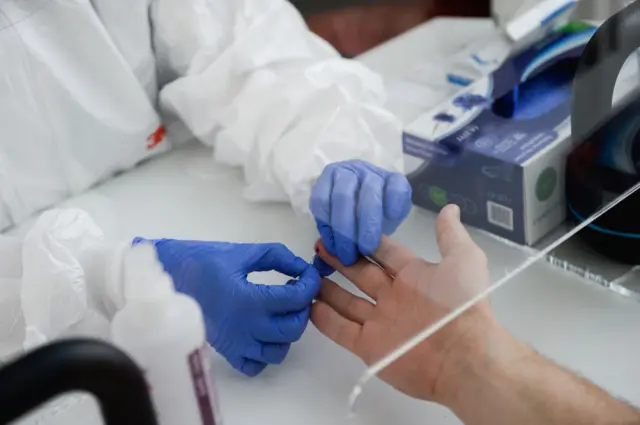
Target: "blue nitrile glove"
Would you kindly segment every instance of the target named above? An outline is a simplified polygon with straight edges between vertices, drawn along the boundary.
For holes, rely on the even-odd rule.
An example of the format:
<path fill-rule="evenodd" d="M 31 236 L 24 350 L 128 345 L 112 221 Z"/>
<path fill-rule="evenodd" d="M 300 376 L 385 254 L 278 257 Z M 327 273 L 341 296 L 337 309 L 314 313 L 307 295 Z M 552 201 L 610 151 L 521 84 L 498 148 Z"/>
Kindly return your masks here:
<path fill-rule="evenodd" d="M 283 362 L 292 343 L 300 339 L 307 326 L 312 302 L 319 292 L 321 281 L 317 270 L 281 244 L 246 244 L 169 240 L 152 241 L 165 270 L 173 279 L 177 290 L 196 299 L 202 307 L 205 318 L 208 342 L 237 370 L 251 377 L 258 375 L 270 364 L 279 364 Z M 274 286 L 253 284 L 247 280 L 248 273 L 271 271 L 271 269 L 297 279 L 289 281 L 286 285 Z M 145 240 L 135 239 L 134 244 Z"/>
<path fill-rule="evenodd" d="M 310 201 L 310 210 L 314 216 L 325 247 L 330 254 L 337 256 L 344 265 L 351 266 L 357 261 L 360 255 L 369 256 L 378 248 L 383 234 L 391 235 L 409 215 L 412 205 L 412 188 L 404 175 L 387 171 L 361 160 L 353 160 L 333 164 L 326 167 L 313 189 Z M 317 257 L 313 263 L 323 277 L 329 275 L 334 271 Z"/>

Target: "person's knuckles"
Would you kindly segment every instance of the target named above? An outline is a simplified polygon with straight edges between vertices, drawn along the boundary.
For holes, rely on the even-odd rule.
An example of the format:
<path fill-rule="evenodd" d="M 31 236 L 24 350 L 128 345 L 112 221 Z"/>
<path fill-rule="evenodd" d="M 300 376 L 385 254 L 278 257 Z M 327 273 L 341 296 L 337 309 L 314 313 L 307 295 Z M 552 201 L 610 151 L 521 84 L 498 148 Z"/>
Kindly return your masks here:
<path fill-rule="evenodd" d="M 302 258 L 300 257 L 294 256 L 294 257 L 292 261 L 293 269 L 296 270 L 297 274 L 298 274 L 304 278 L 310 278 L 310 274 L 308 271 L 312 264 L 311 264 Z M 292 276 L 290 277 L 294 277 L 296 276 Z"/>
<path fill-rule="evenodd" d="M 321 237 L 322 242 L 324 245 L 327 251 L 334 255 L 336 254 L 335 249 L 335 236 L 330 224 L 322 223 L 318 223 L 317 227 Z"/>
<path fill-rule="evenodd" d="M 257 376 L 263 372 L 267 368 L 267 364 L 262 363 L 258 362 L 252 360 L 244 359 L 241 367 L 240 367 L 239 371 L 248 377 L 253 378 Z"/>
<path fill-rule="evenodd" d="M 360 168 L 349 163 L 341 163 L 335 170 L 333 174 L 334 182 L 334 191 L 339 190 L 343 185 L 339 184 L 342 182 L 349 181 L 353 181 L 354 178 L 358 180 L 361 176 Z"/>
<path fill-rule="evenodd" d="M 298 285 L 297 291 L 300 298 L 305 302 L 310 304 L 317 295 L 320 289 L 322 283 L 322 279 L 319 272 L 312 265 L 308 265 L 304 272 L 302 274 L 299 280 L 292 280 L 290 285 Z M 296 299 L 296 290 L 293 291 L 292 298 Z"/>
<path fill-rule="evenodd" d="M 389 201 L 385 207 L 385 217 L 389 220 L 399 225 L 409 214 L 412 200 L 411 199 L 412 196 L 411 193 L 403 192 L 397 192 Z"/>
<path fill-rule="evenodd" d="M 273 319 L 273 326 L 275 327 L 276 331 L 283 342 L 291 343 L 296 342 L 300 339 L 304 329 L 298 329 L 298 324 L 296 320 L 291 317 L 280 316 Z"/>
<path fill-rule="evenodd" d="M 358 252 L 357 245 L 353 242 L 344 242 L 346 243 L 339 244 L 337 248 L 337 255 L 342 265 L 349 267 L 355 264 L 358 259 Z"/>
<path fill-rule="evenodd" d="M 310 210 L 314 218 L 321 220 L 328 220 L 330 216 L 330 201 L 329 197 L 316 193 L 311 196 L 309 203 Z"/>
<path fill-rule="evenodd" d="M 352 160 L 347 160 L 337 163 L 337 166 L 341 168 L 347 168 L 353 170 L 367 165 L 368 163 L 360 159 L 350 159 Z"/>
<path fill-rule="evenodd" d="M 313 263 L 313 267 L 317 270 L 321 277 L 327 277 L 335 273 L 335 269 L 329 265 L 317 255 L 315 255 Z"/>
<path fill-rule="evenodd" d="M 236 355 L 232 356 L 228 356 L 223 353 L 220 353 L 225 359 L 232 367 L 233 369 L 242 373 L 242 368 L 244 364 L 244 358 L 240 357 Z"/>
<path fill-rule="evenodd" d="M 357 224 L 357 220 L 354 210 L 353 218 L 349 216 L 349 221 L 344 220 L 340 222 L 335 222 L 333 226 L 334 232 L 334 239 L 336 246 L 336 250 L 339 249 L 340 245 L 349 246 L 348 244 L 356 244 L 358 237 L 356 231 Z"/>
<path fill-rule="evenodd" d="M 375 234 L 370 233 L 363 236 L 360 240 L 358 245 L 358 249 L 362 255 L 368 257 L 374 254 L 378 246 L 379 246 L 380 236 Z"/>
<path fill-rule="evenodd" d="M 286 344 L 263 344 L 262 349 L 262 355 L 265 361 L 270 364 L 278 365 L 282 364 L 285 360 L 288 354 L 290 348 L 290 344 Z"/>
<path fill-rule="evenodd" d="M 294 343 L 300 341 L 302 338 L 306 329 L 308 321 L 308 317 L 303 321 L 297 314 L 290 320 L 293 321 L 288 324 L 289 329 L 287 331 L 287 341 L 290 343 Z"/>
<path fill-rule="evenodd" d="M 365 172 L 374 174 L 384 179 L 385 179 L 392 173 L 376 165 L 366 161 L 357 160 L 356 164 L 357 164 L 358 168 Z"/>
<path fill-rule="evenodd" d="M 360 231 L 358 242 L 358 248 L 361 254 L 365 256 L 372 256 L 380 244 L 381 238 L 384 231 L 384 227 L 383 223 L 380 223 L 379 218 L 372 215 L 366 215 L 362 223 L 359 223 Z"/>
<path fill-rule="evenodd" d="M 385 217 L 390 220 L 401 222 L 408 217 L 411 210 L 413 197 L 412 187 L 406 177 L 398 173 L 392 173 L 386 178 L 385 199 Z"/>
<path fill-rule="evenodd" d="M 249 289 L 245 290 L 245 295 L 239 299 L 241 300 L 235 303 L 239 312 L 254 311 L 258 311 L 265 315 L 273 306 L 282 304 L 286 301 L 281 294 L 273 292 L 271 286 L 267 285 L 254 285 L 248 282 Z"/>
<path fill-rule="evenodd" d="M 262 244 L 257 246 L 258 255 L 262 255 L 266 262 L 271 263 L 276 263 L 284 259 L 291 261 L 295 261 L 297 257 L 292 253 L 286 245 L 279 243 L 270 243 L 268 244 Z"/>
<path fill-rule="evenodd" d="M 348 185 L 337 185 L 333 192 L 332 199 L 332 209 L 343 209 L 351 206 L 355 207 L 356 201 L 354 198 L 354 193 L 351 186 L 356 186 L 358 183 L 352 183 Z M 335 231 L 336 223 L 336 217 L 332 214 L 332 226 Z M 343 214 L 349 214 L 353 213 L 353 216 L 355 220 L 355 211 L 344 211 Z"/>
<path fill-rule="evenodd" d="M 340 261 L 338 257 L 330 253 L 324 244 L 321 243 L 317 245 L 317 254 L 330 268 L 336 269 L 341 266 Z"/>

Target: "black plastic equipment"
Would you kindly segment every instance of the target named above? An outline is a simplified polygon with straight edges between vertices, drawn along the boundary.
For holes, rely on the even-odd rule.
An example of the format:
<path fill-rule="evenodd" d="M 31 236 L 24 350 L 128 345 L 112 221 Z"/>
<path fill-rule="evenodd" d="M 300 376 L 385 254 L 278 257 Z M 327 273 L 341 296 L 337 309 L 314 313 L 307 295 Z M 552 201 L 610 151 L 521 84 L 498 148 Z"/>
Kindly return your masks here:
<path fill-rule="evenodd" d="M 604 23 L 589 42 L 578 66 L 573 88 L 572 123 L 572 136 L 574 141 L 579 144 L 568 158 L 566 179 L 569 216 L 579 223 L 596 213 L 608 202 L 632 188 L 639 180 L 640 172 L 637 168 L 640 163 L 635 156 L 640 145 L 640 135 L 624 135 L 634 140 L 628 140 L 634 147 L 629 154 L 636 165 L 635 174 L 624 173 L 601 164 L 600 157 L 605 141 L 614 136 L 624 121 L 640 117 L 640 103 L 636 93 L 624 104 L 613 109 L 612 104 L 614 89 L 622 67 L 629 58 L 640 46 L 640 1 L 636 1 Z M 606 256 L 623 263 L 640 264 L 640 193 L 636 193 L 581 232 L 581 236 L 593 249 Z"/>
<path fill-rule="evenodd" d="M 57 396 L 70 392 L 80 391 L 90 393 L 96 397 L 107 425 L 153 425 L 157 424 L 146 382 L 141 371 L 127 355 L 105 343 L 88 340 L 71 340 L 52 344 L 36 350 L 0 370 L 0 424 L 9 423 Z"/>

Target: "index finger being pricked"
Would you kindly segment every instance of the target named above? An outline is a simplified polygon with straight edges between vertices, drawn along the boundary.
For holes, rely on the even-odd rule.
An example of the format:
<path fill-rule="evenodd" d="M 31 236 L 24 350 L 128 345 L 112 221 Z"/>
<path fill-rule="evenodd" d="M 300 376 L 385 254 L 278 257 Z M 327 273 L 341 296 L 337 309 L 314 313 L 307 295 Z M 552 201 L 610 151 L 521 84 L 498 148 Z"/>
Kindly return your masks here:
<path fill-rule="evenodd" d="M 418 258 L 412 251 L 400 244 L 392 240 L 388 236 L 383 236 L 380 245 L 371 257 L 378 264 L 389 274 L 394 277 L 410 262 Z"/>
<path fill-rule="evenodd" d="M 386 288 L 390 287 L 392 283 L 392 278 L 382 269 L 378 265 L 373 263 L 366 258 L 362 257 L 352 266 L 344 266 L 337 257 L 331 256 L 320 241 L 316 245 L 316 249 L 319 257 L 331 267 L 339 272 L 350 281 L 355 284 L 358 289 L 374 300 L 377 300 L 380 293 Z"/>
<path fill-rule="evenodd" d="M 357 351 L 358 341 L 362 331 L 362 326 L 349 320 L 342 316 L 328 304 L 321 301 L 316 301 L 311 310 L 311 321 L 319 331 L 332 341 L 358 356 Z"/>

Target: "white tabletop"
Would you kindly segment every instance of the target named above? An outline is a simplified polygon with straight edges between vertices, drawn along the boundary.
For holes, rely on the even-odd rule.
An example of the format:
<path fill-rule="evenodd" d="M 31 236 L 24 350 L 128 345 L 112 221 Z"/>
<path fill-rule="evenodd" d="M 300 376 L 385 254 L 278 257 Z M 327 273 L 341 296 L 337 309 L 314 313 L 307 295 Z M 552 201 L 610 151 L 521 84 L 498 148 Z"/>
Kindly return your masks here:
<path fill-rule="evenodd" d="M 432 20 L 428 23 L 417 27 L 361 55 L 358 59 L 387 79 L 401 77 L 406 70 L 422 60 L 435 62 L 440 58 L 445 58 L 461 50 L 482 38 L 487 37 L 494 31 L 494 24 L 489 19 L 459 18 L 439 18 Z"/>
<path fill-rule="evenodd" d="M 149 162 L 65 204 L 86 209 L 114 237 L 167 237 L 254 242 L 282 241 L 300 255 L 311 260 L 317 233 L 310 220 L 296 216 L 287 205 L 250 204 L 242 199 L 241 172 L 211 164 L 211 151 L 201 146 L 190 146 Z M 501 322 L 518 336 L 558 362 L 568 366 L 621 397 L 640 403 L 640 318 L 640 305 L 543 264 L 531 268 L 495 296 L 494 305 Z M 318 425 L 459 424 L 445 408 L 412 400 L 377 382 L 364 392 L 355 418 L 348 419 L 346 405 L 349 391 L 364 368 L 358 360 L 324 338 L 311 325 L 300 343 L 296 344 L 283 366 L 270 368 L 256 379 L 245 379 L 230 369 L 222 359 L 215 358 L 214 371 L 220 391 L 226 425 L 276 424 L 281 425 Z M 491 28 L 485 21 L 437 20 L 365 55 L 362 60 L 389 77 L 418 55 L 442 55 L 465 44 Z M 427 259 L 438 259 L 433 232 L 433 214 L 416 210 L 395 237 Z M 489 254 L 493 279 L 525 260 L 527 251 L 506 246 L 487 236 L 474 232 L 474 237 Z M 259 281 L 272 282 L 276 276 L 257 276 Z"/>

